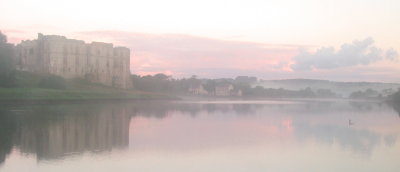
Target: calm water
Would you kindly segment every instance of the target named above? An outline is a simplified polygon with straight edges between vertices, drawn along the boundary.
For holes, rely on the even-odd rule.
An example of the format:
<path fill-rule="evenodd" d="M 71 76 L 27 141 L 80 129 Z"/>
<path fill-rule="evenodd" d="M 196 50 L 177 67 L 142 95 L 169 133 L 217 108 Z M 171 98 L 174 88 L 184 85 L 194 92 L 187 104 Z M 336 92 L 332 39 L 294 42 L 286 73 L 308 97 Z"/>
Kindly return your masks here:
<path fill-rule="evenodd" d="M 266 172 L 308 172 L 312 171 L 325 172 L 383 171 L 388 172 L 400 172 L 400 153 L 400 118 L 398 112 L 385 104 L 339 101 L 326 102 L 322 101 L 229 101 L 193 102 L 143 102 L 104 104 L 37 105 L 21 106 L 1 106 L 0 111 L 0 171 L 9 172 L 30 172 L 34 171 L 53 172 L 89 171 L 104 172 L 108 171 L 129 172 L 133 171 L 150 172 L 168 171 L 173 172 Z"/>

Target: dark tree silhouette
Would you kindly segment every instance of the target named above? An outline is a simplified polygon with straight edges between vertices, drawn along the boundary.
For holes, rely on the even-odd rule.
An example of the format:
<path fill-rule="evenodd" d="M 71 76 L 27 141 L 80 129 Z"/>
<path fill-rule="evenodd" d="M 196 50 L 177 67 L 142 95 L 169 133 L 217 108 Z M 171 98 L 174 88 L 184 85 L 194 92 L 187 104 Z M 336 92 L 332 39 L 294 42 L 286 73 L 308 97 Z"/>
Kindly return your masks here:
<path fill-rule="evenodd" d="M 8 44 L 6 35 L 5 35 L 0 32 L 0 87 L 11 87 L 15 86 L 15 68 L 13 60 L 14 58 L 14 47 L 12 44 Z"/>

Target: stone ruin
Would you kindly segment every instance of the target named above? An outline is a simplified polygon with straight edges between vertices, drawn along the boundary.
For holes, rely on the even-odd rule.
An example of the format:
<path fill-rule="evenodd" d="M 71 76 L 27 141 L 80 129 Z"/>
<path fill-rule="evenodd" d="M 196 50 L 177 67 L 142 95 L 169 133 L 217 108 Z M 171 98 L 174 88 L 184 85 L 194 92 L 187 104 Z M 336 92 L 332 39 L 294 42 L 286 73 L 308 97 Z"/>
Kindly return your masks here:
<path fill-rule="evenodd" d="M 29 40 L 23 41 L 16 46 L 16 57 L 15 61 L 17 70 L 26 71 L 37 73 L 52 74 L 64 77 L 65 78 L 80 78 L 85 79 L 91 82 L 98 83 L 118 88 L 130 88 L 132 84 L 130 80 L 130 49 L 123 47 L 113 47 L 113 44 L 109 43 L 95 42 L 88 44 L 80 40 L 68 39 L 64 36 L 50 35 L 44 35 L 39 32 L 37 40 Z"/>

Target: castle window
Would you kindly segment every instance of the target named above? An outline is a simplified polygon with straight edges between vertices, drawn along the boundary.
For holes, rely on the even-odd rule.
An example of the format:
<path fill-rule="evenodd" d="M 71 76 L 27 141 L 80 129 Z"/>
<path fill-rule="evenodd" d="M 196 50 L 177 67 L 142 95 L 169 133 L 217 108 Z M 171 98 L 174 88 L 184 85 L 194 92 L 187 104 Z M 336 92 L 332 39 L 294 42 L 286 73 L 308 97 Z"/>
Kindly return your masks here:
<path fill-rule="evenodd" d="M 29 54 L 32 55 L 33 55 L 34 51 L 33 48 L 30 48 L 29 50 Z"/>

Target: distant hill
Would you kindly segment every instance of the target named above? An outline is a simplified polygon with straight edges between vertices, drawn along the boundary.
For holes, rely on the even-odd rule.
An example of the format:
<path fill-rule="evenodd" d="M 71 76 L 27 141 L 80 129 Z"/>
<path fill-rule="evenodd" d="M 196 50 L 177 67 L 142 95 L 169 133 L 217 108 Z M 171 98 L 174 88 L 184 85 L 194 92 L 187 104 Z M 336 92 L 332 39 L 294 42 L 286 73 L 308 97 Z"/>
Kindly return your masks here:
<path fill-rule="evenodd" d="M 369 82 L 341 82 L 325 80 L 305 79 L 287 79 L 283 80 L 261 80 L 252 86 L 261 86 L 265 88 L 282 88 L 292 90 L 298 90 L 307 88 L 311 88 L 313 90 L 324 89 L 328 89 L 344 97 L 348 97 L 352 93 L 358 91 L 364 91 L 370 89 L 378 91 L 382 96 L 386 96 L 392 94 L 397 91 L 400 87 L 400 83 L 391 83 Z"/>

